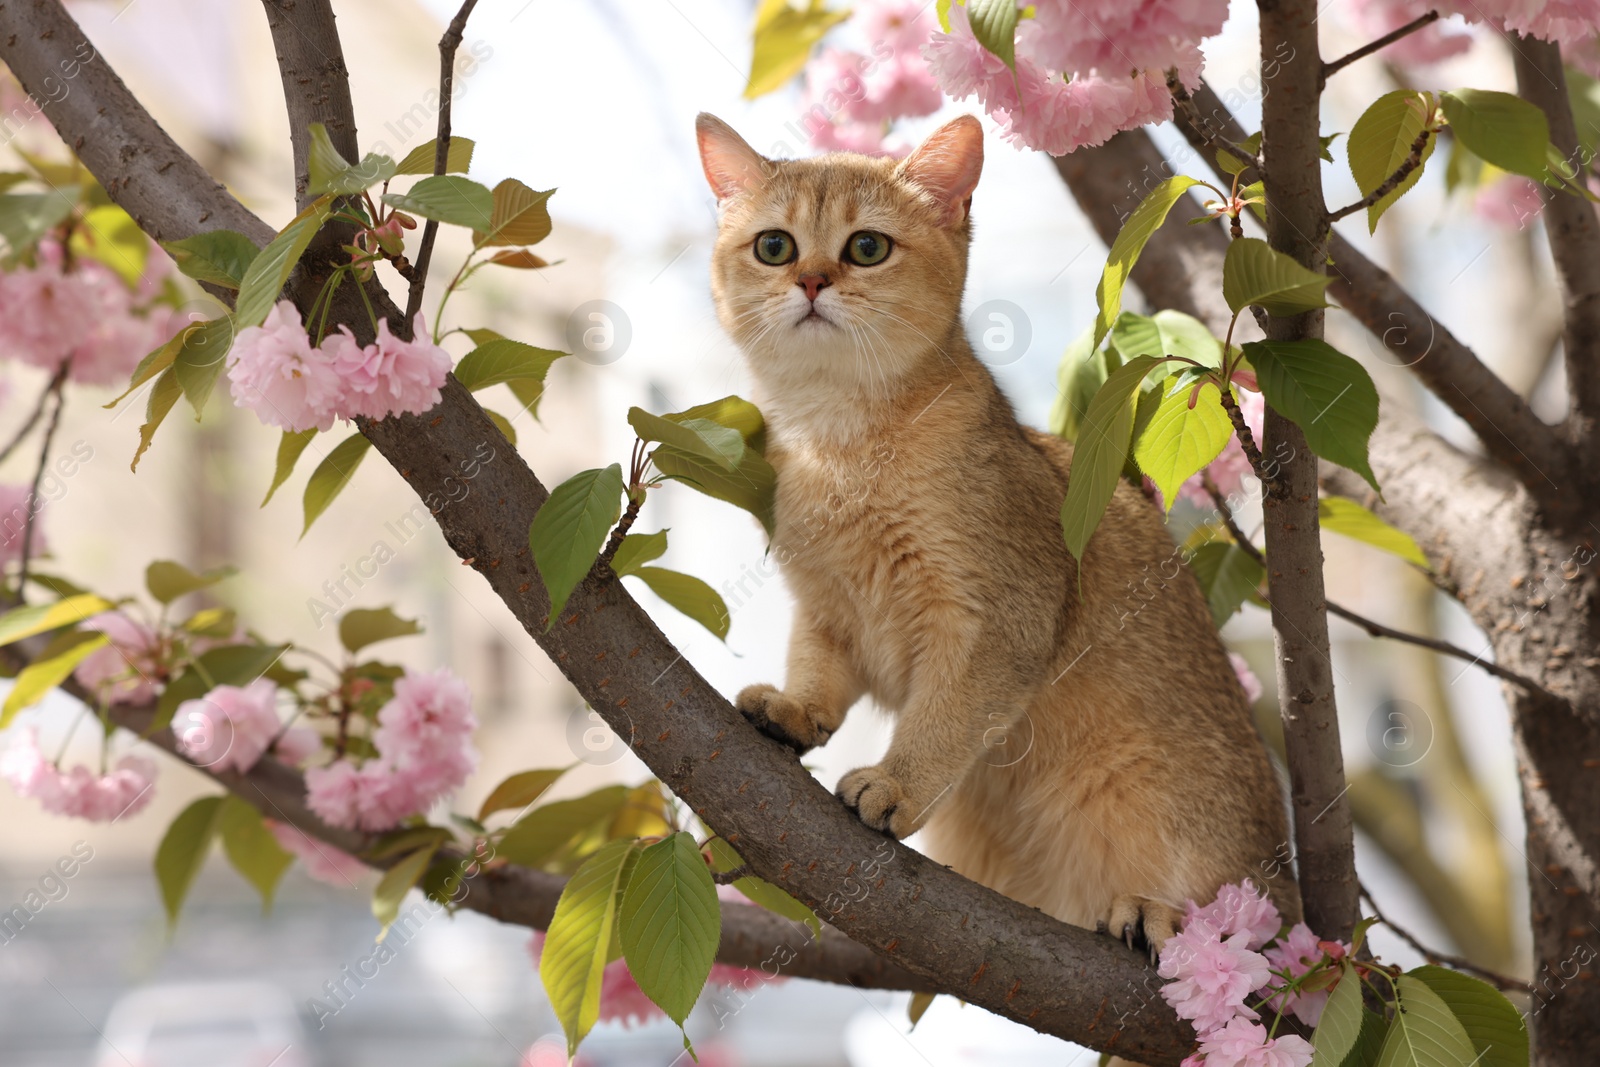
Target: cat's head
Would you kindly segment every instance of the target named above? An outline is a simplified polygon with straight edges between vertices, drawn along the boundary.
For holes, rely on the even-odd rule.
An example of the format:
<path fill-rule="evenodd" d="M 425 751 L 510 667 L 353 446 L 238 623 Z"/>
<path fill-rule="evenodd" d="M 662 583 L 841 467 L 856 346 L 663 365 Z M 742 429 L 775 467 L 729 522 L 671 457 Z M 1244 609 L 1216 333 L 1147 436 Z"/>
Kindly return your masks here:
<path fill-rule="evenodd" d="M 768 391 L 788 393 L 820 381 L 861 391 L 862 396 L 885 395 L 927 360 L 945 360 L 944 346 L 958 327 L 970 235 L 968 212 L 982 164 L 982 129 L 969 115 L 947 123 L 903 162 L 842 152 L 804 160 L 769 160 L 754 151 L 736 132 L 712 115 L 701 114 L 696 125 L 704 171 L 719 204 L 719 231 L 712 258 L 712 289 L 721 323 L 749 358 L 757 378 Z"/>

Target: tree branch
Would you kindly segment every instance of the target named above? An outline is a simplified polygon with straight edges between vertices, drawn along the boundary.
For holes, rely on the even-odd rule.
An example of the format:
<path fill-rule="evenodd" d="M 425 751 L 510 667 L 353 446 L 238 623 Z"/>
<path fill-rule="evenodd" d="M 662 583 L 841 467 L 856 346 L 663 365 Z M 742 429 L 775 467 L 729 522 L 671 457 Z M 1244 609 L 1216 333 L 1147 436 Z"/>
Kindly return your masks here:
<path fill-rule="evenodd" d="M 1368 890 L 1363 885 L 1359 891 L 1370 907 L 1377 920 L 1431 963 L 1449 966 L 1458 970 L 1474 974 L 1503 990 L 1513 990 L 1529 994 L 1532 990 L 1531 984 L 1523 980 L 1505 975 L 1479 966 L 1464 958 L 1443 953 L 1430 949 L 1420 942 L 1414 935 L 1385 916 Z"/>
<path fill-rule="evenodd" d="M 1411 173 L 1422 165 L 1422 155 L 1434 131 L 1429 126 L 1419 134 L 1411 145 L 1408 156 L 1392 174 L 1360 200 L 1330 213 L 1329 222 L 1335 222 L 1372 206 L 1399 187 Z"/>
<path fill-rule="evenodd" d="M 462 40 L 466 23 L 479 0 L 465 0 L 439 40 L 440 63 L 439 90 L 440 101 L 437 126 L 434 175 L 446 173 L 451 133 L 455 54 Z M 408 337 L 423 300 L 432 253 L 438 230 L 438 220 L 430 219 L 425 222 L 413 273 L 410 280 L 405 317 Z"/>
<path fill-rule="evenodd" d="M 1265 445 L 1277 467 L 1283 493 L 1263 497 L 1268 585 L 1277 658 L 1277 678 L 1299 866 L 1298 875 L 1307 924 L 1329 937 L 1346 938 L 1359 918 L 1359 896 L 1355 879 L 1353 825 L 1348 801 L 1332 675 L 1318 515 L 1317 462 L 1300 427 L 1269 406 L 1265 416 Z M 1271 246 L 1319 274 L 1323 269 L 1328 223 L 1321 184 L 1319 126 L 1320 76 L 1316 0 L 1258 0 L 1262 54 L 1287 44 L 1297 59 L 1263 69 L 1263 157 L 1267 174 L 1267 230 Z M 1322 336 L 1321 310 L 1284 318 L 1268 315 L 1263 330 L 1272 340 L 1297 340 Z"/>
<path fill-rule="evenodd" d="M 1359 47 L 1341 58 L 1322 64 L 1320 84 L 1325 85 L 1328 78 L 1353 63 L 1384 48 L 1425 27 L 1441 18 L 1439 11 L 1433 10 L 1367 44 Z"/>
<path fill-rule="evenodd" d="M 1488 454 L 1513 472 L 1535 498 L 1548 506 L 1557 505 L 1575 460 L 1554 429 L 1540 420 L 1522 398 L 1478 359 L 1472 351 L 1424 309 L 1396 279 L 1334 231 L 1327 246 L 1333 262 L 1329 293 L 1478 436 Z M 1209 156 L 1216 136 L 1243 139 L 1243 129 L 1207 84 L 1194 93 L 1195 114 L 1204 115 L 1202 122 L 1180 109 L 1176 114 L 1178 125 L 1189 141 L 1217 169 Z"/>
<path fill-rule="evenodd" d="M 1586 455 L 1600 415 L 1600 223 L 1590 202 L 1548 186 L 1540 191 L 1545 204 L 1545 228 L 1565 309 L 1563 348 L 1571 396 L 1567 428 L 1579 455 Z M 1579 143 L 1560 52 L 1556 44 L 1534 38 L 1510 35 L 1519 93 L 1546 113 L 1552 144 L 1575 169 L 1580 182 L 1587 170 L 1586 159 Z M 1594 484 L 1592 475 L 1584 480 Z"/>
<path fill-rule="evenodd" d="M 446 542 L 484 578 L 578 690 L 665 784 L 736 848 L 757 874 L 810 904 L 847 936 L 890 958 L 933 990 L 951 994 L 1039 1030 L 1158 1067 L 1176 1064 L 1192 1047 L 1193 1033 L 1154 992 L 1160 984 L 1144 958 L 1112 939 L 1064 924 L 956 874 L 867 828 L 823 789 L 788 749 L 760 734 L 689 665 L 618 582 L 591 575 L 574 593 L 561 619 L 546 633 L 547 597 L 528 552 L 525 531 L 548 493 L 466 390 L 451 378 L 433 411 L 360 426 L 422 500 L 450 500 L 469 456 L 479 464 L 473 492 L 436 515 Z M 118 203 L 171 239 L 188 236 L 215 215 L 264 242 L 266 231 L 177 148 L 106 68 L 107 78 L 82 81 L 50 117 Z M 84 37 L 58 0 L 0 7 L 0 56 L 32 91 Z M 365 314 L 358 300 L 336 306 L 335 315 L 362 336 Z M 129 149 L 141 180 L 134 182 L 103 142 Z M 303 282 L 292 289 L 304 308 L 316 292 Z M 154 157 L 171 164 L 163 173 L 147 163 Z M 141 131 L 142 145 L 127 135 L 129 125 Z"/>

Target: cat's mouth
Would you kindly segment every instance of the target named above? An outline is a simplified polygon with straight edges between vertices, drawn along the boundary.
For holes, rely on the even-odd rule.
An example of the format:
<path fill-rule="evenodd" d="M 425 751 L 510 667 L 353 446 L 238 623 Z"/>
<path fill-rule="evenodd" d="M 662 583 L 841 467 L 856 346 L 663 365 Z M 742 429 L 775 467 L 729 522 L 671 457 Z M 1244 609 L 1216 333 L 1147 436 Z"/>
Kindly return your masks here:
<path fill-rule="evenodd" d="M 832 327 L 837 325 L 823 313 L 813 304 L 804 316 L 797 321 L 796 326 L 803 326 L 809 323 L 818 323 Z"/>

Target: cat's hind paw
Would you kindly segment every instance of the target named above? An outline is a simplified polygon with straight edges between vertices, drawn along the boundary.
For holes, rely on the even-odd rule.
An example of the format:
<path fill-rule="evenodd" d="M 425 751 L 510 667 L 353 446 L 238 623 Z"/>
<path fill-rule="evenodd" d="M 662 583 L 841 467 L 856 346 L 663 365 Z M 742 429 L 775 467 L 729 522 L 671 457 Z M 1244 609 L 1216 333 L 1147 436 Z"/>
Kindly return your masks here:
<path fill-rule="evenodd" d="M 1167 941 L 1179 931 L 1183 915 L 1182 911 L 1162 902 L 1135 895 L 1123 895 L 1113 898 L 1107 917 L 1098 923 L 1098 930 L 1124 941 L 1131 948 L 1145 948 L 1154 964 Z"/>
<path fill-rule="evenodd" d="M 851 771 L 841 778 L 835 791 L 840 800 L 857 814 L 866 825 L 902 840 L 921 829 L 924 816 L 932 805 L 916 803 L 898 778 L 879 765 Z"/>
<path fill-rule="evenodd" d="M 759 684 L 746 687 L 737 695 L 735 706 L 758 730 L 802 754 L 825 743 L 831 736 L 832 730 L 823 725 L 811 709 L 771 685 Z"/>

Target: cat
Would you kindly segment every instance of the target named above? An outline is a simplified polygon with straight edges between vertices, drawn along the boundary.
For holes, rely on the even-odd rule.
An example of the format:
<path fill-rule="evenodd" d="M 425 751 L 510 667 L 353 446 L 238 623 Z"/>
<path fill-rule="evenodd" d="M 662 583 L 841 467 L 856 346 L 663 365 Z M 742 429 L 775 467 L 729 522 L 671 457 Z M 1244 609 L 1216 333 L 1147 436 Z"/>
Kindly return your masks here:
<path fill-rule="evenodd" d="M 751 685 L 737 695 L 737 708 L 764 732 L 802 753 L 827 741 L 863 694 L 897 718 L 883 761 L 842 776 L 836 794 L 869 826 L 903 839 L 922 829 L 929 854 L 976 881 L 1072 924 L 1099 929 L 1156 953 L 1181 926 L 1185 900 L 1211 901 L 1220 885 L 1253 877 L 1292 923 L 1301 914 L 1298 893 L 1284 861 L 1289 841 L 1280 786 L 1202 594 L 1154 505 L 1132 484 L 1120 485 L 1079 566 L 1065 547 L 1059 519 L 1073 451 L 1062 438 L 1019 426 L 1010 404 L 964 335 L 960 311 L 970 242 L 969 210 L 982 165 L 982 126 L 970 115 L 945 124 L 903 161 L 845 153 L 782 162 L 763 158 L 722 121 L 703 113 L 696 124 L 704 172 L 720 207 L 711 286 L 719 320 L 746 357 L 769 428 L 766 455 L 777 472 L 773 550 L 796 603 L 785 686 Z"/>

